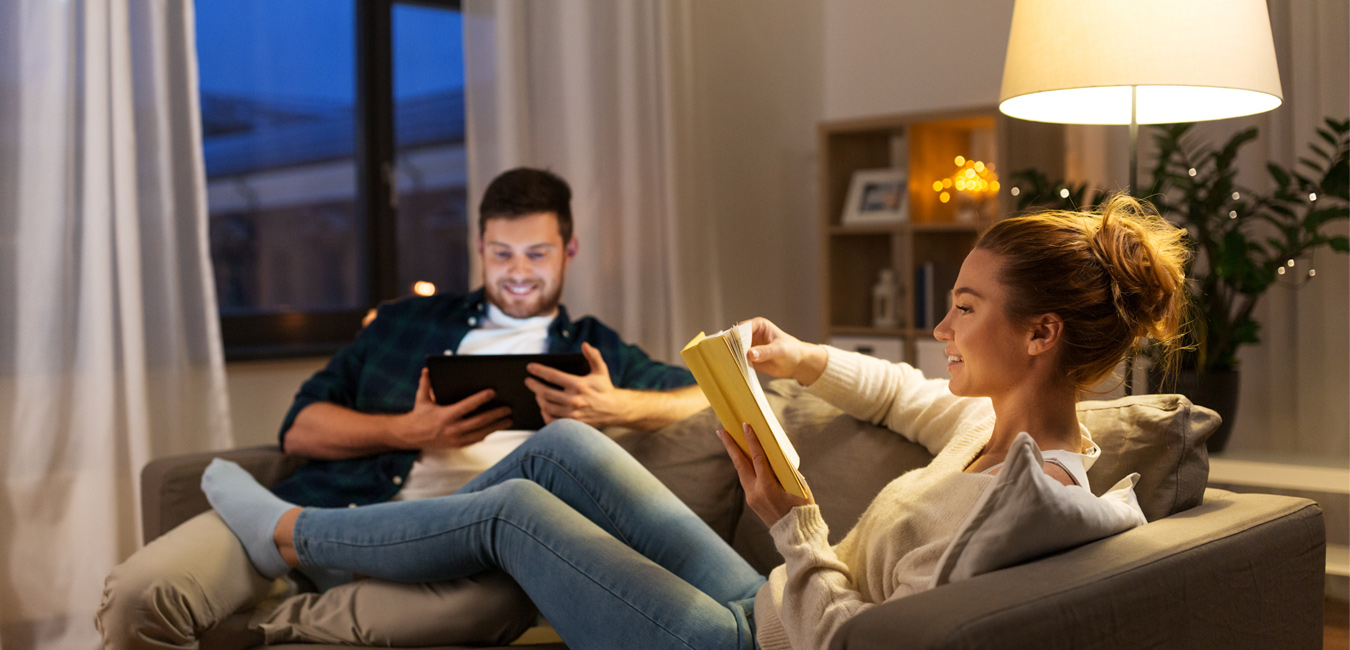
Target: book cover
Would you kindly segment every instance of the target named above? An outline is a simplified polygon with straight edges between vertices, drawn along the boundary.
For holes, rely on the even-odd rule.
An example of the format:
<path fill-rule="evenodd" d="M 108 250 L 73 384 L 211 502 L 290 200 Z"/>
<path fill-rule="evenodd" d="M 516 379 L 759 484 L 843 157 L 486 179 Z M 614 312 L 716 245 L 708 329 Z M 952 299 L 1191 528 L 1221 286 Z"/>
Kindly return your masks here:
<path fill-rule="evenodd" d="M 750 346 L 751 331 L 748 326 L 738 325 L 707 337 L 701 332 L 685 346 L 681 353 L 700 387 L 712 406 L 723 428 L 728 431 L 745 454 L 750 455 L 740 423 L 750 423 L 779 482 L 788 493 L 811 500 L 810 490 L 799 471 L 799 458 L 767 402 L 757 375 L 744 355 Z"/>

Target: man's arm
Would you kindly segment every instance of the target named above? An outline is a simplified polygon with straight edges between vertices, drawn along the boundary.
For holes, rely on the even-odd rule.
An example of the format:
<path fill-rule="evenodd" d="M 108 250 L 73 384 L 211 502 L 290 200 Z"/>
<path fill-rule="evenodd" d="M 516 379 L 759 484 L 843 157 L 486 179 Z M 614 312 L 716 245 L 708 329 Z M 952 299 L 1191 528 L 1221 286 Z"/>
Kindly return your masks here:
<path fill-rule="evenodd" d="M 354 458 L 395 450 L 438 448 L 457 448 L 478 442 L 494 431 L 510 428 L 509 407 L 503 407 L 470 417 L 464 417 L 491 399 L 496 394 L 491 390 L 484 390 L 456 403 L 443 406 L 436 404 L 433 398 L 426 369 L 420 377 L 413 410 L 402 414 L 367 414 L 328 402 L 316 402 L 302 408 L 284 438 L 284 449 L 287 453 L 327 460 Z"/>
<path fill-rule="evenodd" d="M 582 351 L 591 366 L 591 372 L 583 376 L 573 375 L 539 364 L 529 364 L 528 371 L 545 381 L 528 378 L 526 384 L 535 394 L 546 422 L 564 418 L 576 419 L 596 427 L 621 426 L 650 430 L 659 428 L 682 419 L 708 406 L 705 396 L 696 385 L 661 391 L 623 389 L 613 386 L 608 368 L 599 351 L 588 343 L 583 343 Z M 543 382 L 553 383 L 560 388 L 550 387 Z"/>

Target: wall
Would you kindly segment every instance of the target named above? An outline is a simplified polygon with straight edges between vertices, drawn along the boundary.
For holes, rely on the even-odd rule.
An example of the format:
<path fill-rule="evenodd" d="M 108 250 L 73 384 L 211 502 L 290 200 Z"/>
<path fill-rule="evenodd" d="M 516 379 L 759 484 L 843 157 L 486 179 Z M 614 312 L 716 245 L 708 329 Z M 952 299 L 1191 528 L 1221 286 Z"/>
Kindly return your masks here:
<path fill-rule="evenodd" d="M 824 118 L 829 120 L 903 113 L 997 105 L 1013 5 L 1013 0 L 949 0 L 945 2 L 928 2 L 921 0 L 852 0 L 825 3 Z"/>
<path fill-rule="evenodd" d="M 751 316 L 766 316 L 790 332 L 813 341 L 819 339 L 819 240 L 816 216 L 816 187 L 815 130 L 821 115 L 823 79 L 823 22 L 827 5 L 817 0 L 743 0 L 732 3 L 693 3 L 693 90 L 695 94 L 694 145 L 697 166 L 695 184 L 704 208 L 716 216 L 725 323 L 710 323 L 706 326 L 719 329 Z"/>
<path fill-rule="evenodd" d="M 227 364 L 227 380 L 235 443 L 239 446 L 276 444 L 278 429 L 300 385 L 327 362 L 326 357 L 269 361 L 236 362 Z"/>

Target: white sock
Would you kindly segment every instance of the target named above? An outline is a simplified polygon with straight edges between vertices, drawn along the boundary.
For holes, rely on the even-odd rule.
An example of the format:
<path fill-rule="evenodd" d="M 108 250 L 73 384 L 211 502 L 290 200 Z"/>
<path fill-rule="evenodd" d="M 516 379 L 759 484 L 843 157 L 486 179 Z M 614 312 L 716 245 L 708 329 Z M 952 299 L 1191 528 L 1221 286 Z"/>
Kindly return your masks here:
<path fill-rule="evenodd" d="M 202 477 L 201 486 L 211 504 L 243 545 L 255 568 L 266 577 L 275 578 L 285 574 L 290 568 L 281 557 L 273 538 L 276 527 L 283 514 L 296 506 L 277 497 L 261 485 L 245 470 L 235 463 L 217 458 L 206 469 Z"/>

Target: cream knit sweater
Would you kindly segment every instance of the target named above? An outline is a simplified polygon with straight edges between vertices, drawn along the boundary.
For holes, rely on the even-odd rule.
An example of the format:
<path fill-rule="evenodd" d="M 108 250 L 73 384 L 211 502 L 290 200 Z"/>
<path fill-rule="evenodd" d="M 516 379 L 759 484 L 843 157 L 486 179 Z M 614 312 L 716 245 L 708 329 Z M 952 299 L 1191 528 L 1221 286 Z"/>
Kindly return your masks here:
<path fill-rule="evenodd" d="M 786 563 L 774 569 L 755 599 L 756 638 L 763 650 L 810 650 L 826 648 L 836 629 L 848 619 L 869 607 L 927 589 L 939 558 L 993 476 L 962 472 L 989 441 L 995 417 L 988 398 L 958 398 L 949 393 L 946 380 L 927 379 L 916 369 L 829 347 L 828 367 L 809 390 L 854 416 L 884 426 L 927 448 L 936 457 L 930 465 L 909 472 L 893 480 L 874 499 L 856 525 L 836 547 L 829 546 L 827 528 L 816 505 L 796 507 L 769 530 Z"/>

